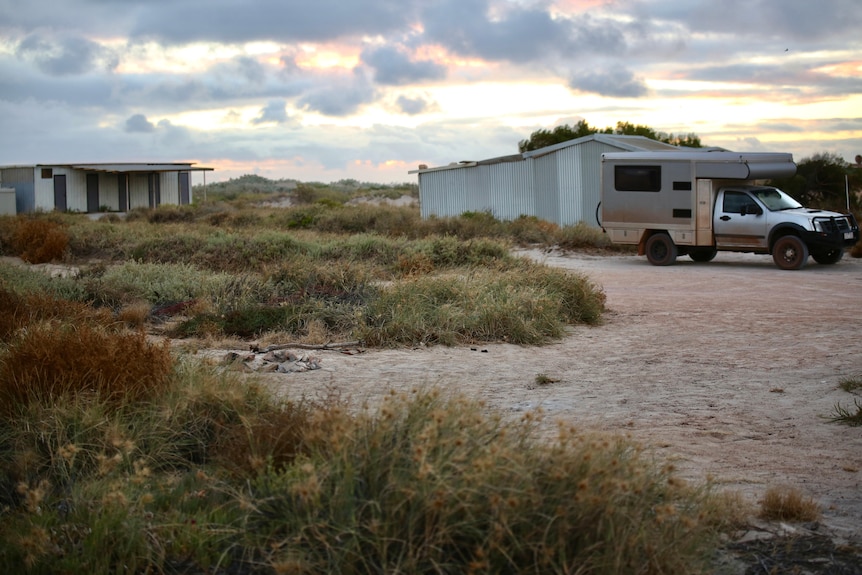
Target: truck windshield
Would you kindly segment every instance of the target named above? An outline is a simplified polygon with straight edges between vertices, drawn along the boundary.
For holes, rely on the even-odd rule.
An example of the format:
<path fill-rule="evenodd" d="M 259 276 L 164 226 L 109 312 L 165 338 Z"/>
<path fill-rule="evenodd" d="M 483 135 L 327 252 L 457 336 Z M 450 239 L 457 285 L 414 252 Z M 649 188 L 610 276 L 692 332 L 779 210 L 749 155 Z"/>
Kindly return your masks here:
<path fill-rule="evenodd" d="M 775 211 L 800 208 L 804 207 L 798 202 L 779 189 L 770 187 L 764 187 L 751 190 L 754 195 L 771 211 Z"/>

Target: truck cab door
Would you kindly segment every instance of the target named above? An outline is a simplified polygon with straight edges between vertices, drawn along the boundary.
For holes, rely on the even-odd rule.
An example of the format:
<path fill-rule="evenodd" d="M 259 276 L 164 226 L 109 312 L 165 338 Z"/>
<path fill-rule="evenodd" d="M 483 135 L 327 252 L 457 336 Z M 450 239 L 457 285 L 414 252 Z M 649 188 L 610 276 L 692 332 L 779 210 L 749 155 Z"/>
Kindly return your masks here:
<path fill-rule="evenodd" d="M 714 229 L 716 248 L 739 248 L 768 249 L 766 232 L 767 228 L 767 219 L 764 209 L 752 196 L 745 192 L 734 190 L 722 190 L 717 199 L 714 214 Z"/>

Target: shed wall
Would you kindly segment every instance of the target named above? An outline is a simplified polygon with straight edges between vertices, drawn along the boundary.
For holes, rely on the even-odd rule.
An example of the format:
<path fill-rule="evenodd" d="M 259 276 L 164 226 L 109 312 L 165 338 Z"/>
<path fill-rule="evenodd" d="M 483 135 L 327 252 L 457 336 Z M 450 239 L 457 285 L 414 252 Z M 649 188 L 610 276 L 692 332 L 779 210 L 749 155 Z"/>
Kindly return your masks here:
<path fill-rule="evenodd" d="M 34 170 L 32 167 L 18 167 L 14 168 L 5 168 L 0 171 L 0 180 L 4 187 L 11 187 L 15 189 L 16 209 L 17 213 L 22 213 L 35 211 L 35 193 Z"/>
<path fill-rule="evenodd" d="M 489 165 L 487 171 L 489 194 L 489 204 L 485 211 L 489 211 L 502 220 L 513 220 L 523 215 L 535 215 L 535 200 L 532 192 L 533 180 L 532 162 L 520 161 L 522 162 L 507 162 Z"/>
<path fill-rule="evenodd" d="M 488 211 L 501 220 L 513 220 L 522 215 L 535 216 L 562 226 L 573 225 L 582 221 L 591 226 L 599 226 L 597 215 L 601 194 L 601 153 L 622 151 L 625 147 L 598 140 L 591 140 L 554 149 L 543 155 L 529 155 L 522 160 L 461 165 L 419 173 L 421 217 L 455 217 L 467 211 Z"/>

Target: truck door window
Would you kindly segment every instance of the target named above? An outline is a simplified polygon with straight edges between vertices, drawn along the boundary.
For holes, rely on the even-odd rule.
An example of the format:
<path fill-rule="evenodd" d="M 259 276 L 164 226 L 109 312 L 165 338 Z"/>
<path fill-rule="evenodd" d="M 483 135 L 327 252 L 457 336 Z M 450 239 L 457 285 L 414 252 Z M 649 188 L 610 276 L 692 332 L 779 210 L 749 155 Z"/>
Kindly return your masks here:
<path fill-rule="evenodd" d="M 734 191 L 725 191 L 724 193 L 722 209 L 726 213 L 733 213 L 742 214 L 744 207 L 748 213 L 753 213 L 757 206 L 756 202 L 746 193 Z"/>

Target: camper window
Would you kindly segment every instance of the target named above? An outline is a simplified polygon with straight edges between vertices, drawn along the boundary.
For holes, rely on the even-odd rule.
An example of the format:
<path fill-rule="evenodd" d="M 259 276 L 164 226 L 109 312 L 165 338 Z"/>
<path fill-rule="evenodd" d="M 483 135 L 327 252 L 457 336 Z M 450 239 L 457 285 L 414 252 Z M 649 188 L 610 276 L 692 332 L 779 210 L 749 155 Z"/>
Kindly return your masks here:
<path fill-rule="evenodd" d="M 659 192 L 661 189 L 661 166 L 649 166 L 619 165 L 614 167 L 615 189 L 619 191 L 646 192 Z"/>

